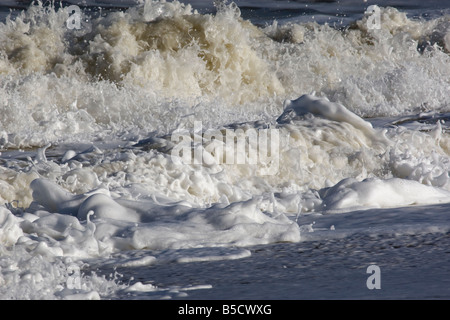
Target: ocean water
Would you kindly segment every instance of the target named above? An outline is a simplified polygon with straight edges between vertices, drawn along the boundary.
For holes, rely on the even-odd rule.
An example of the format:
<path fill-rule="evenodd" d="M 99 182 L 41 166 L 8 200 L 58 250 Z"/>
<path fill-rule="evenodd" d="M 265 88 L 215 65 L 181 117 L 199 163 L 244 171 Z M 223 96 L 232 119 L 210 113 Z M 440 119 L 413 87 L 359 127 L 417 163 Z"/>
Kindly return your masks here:
<path fill-rule="evenodd" d="M 0 299 L 338 299 L 344 298 L 450 299 L 450 177 L 450 1 L 214 1 L 90 1 L 37 2 L 4 0 L 0 7 Z"/>

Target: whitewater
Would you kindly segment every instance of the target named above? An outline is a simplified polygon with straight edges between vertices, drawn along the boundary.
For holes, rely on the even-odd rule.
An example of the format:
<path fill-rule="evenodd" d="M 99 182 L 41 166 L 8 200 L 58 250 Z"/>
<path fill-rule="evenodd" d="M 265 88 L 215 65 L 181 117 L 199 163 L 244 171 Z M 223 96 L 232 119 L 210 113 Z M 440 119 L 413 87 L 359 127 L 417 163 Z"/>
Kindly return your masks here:
<path fill-rule="evenodd" d="M 0 6 L 0 299 L 91 299 L 450 299 L 450 134 L 450 3 L 443 1 L 340 1 L 334 2 L 290 1 L 99 1 L 27 2 L 10 0 Z M 379 273 L 371 275 L 369 266 L 376 266 Z M 382 285 L 371 287 L 372 280 Z"/>

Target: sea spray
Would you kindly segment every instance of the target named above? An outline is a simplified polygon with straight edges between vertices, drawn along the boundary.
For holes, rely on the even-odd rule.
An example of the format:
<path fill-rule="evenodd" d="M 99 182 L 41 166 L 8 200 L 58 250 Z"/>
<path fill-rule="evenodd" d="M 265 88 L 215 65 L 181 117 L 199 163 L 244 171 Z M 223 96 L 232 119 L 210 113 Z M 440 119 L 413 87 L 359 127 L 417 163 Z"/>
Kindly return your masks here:
<path fill-rule="evenodd" d="M 250 258 L 254 253 L 250 246 L 303 241 L 312 235 L 327 237 L 334 231 L 343 236 L 372 223 L 373 208 L 398 208 L 396 232 L 446 230 L 446 225 L 429 213 L 427 225 L 404 226 L 401 211 L 419 205 L 448 203 L 450 159 L 448 129 L 449 96 L 448 16 L 442 15 L 426 20 L 408 17 L 398 9 L 380 7 L 380 28 L 368 28 L 368 18 L 361 10 L 361 17 L 346 28 L 297 20 L 257 25 L 243 18 L 242 11 L 235 4 L 223 4 L 212 13 L 201 13 L 179 2 L 148 1 L 140 6 L 100 13 L 34 4 L 19 14 L 6 18 L 0 25 L 0 204 L 0 296 L 6 299 L 109 298 L 142 292 L 162 299 L 190 291 L 188 286 L 167 288 L 129 278 L 123 284 L 116 273 L 109 278 L 95 272 L 118 266 L 129 268 Z M 324 234 L 310 219 L 325 221 L 330 215 L 335 219 Z M 80 14 L 81 29 L 67 27 L 67 20 Z M 264 145 L 262 135 L 270 130 L 280 138 Z M 180 133 L 190 139 L 181 151 L 174 136 Z M 223 148 L 219 141 L 228 131 L 235 134 Z M 253 151 L 270 148 L 265 157 L 256 157 Z M 214 287 L 207 283 L 189 287 L 208 290 Z M 349 211 L 354 220 L 348 221 L 338 215 Z M 190 161 L 176 161 L 176 151 Z M 153 273 L 144 274 L 151 283 Z"/>

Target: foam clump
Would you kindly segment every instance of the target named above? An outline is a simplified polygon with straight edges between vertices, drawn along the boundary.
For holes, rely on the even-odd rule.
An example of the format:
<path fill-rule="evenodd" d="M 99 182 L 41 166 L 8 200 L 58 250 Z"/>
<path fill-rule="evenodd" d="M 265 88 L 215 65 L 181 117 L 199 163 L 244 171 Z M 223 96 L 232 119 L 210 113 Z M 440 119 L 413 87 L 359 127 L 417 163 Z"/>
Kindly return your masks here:
<path fill-rule="evenodd" d="M 384 180 L 376 178 L 367 179 L 360 181 L 350 178 L 343 180 L 332 187 L 323 189 L 319 192 L 323 201 L 321 206 L 324 211 L 332 212 L 336 212 L 367 209 L 374 208 L 385 208 L 442 203 L 446 203 L 450 202 L 450 192 L 439 188 L 422 184 L 416 181 L 397 178 L 393 178 Z"/>
<path fill-rule="evenodd" d="M 131 249 L 158 249 L 237 245 L 241 246 L 282 241 L 296 242 L 300 240 L 299 227 L 283 214 L 274 215 L 264 210 L 268 201 L 258 197 L 245 201 L 228 204 L 217 204 L 205 209 L 181 204 L 177 201 L 161 204 L 154 200 L 137 200 L 131 201 L 112 197 L 104 192 L 93 191 L 85 194 L 75 195 L 65 191 L 55 183 L 39 178 L 31 183 L 35 203 L 31 206 L 36 213 L 45 210 L 53 212 L 45 214 L 28 224 L 28 231 L 44 233 L 57 238 L 65 238 L 66 243 L 69 236 L 81 246 L 81 251 L 97 255 L 103 252 Z M 65 252 L 79 253 L 67 247 Z M 69 219 L 78 219 L 80 224 Z"/>
<path fill-rule="evenodd" d="M 51 212 L 66 214 L 77 216 L 81 220 L 86 220 L 89 213 L 92 211 L 95 212 L 93 218 L 101 218 L 124 219 L 128 221 L 138 221 L 137 217 L 129 212 L 119 204 L 112 200 L 107 190 L 103 189 L 97 189 L 87 193 L 79 195 L 74 195 L 66 191 L 53 182 L 43 179 L 36 179 L 31 182 L 30 187 L 34 191 L 32 193 L 34 200 Z"/>
<path fill-rule="evenodd" d="M 308 114 L 308 113 L 334 121 L 342 122 L 346 122 L 352 125 L 356 128 L 371 134 L 373 133 L 373 128 L 371 124 L 347 109 L 341 104 L 329 101 L 327 98 L 321 98 L 309 94 L 305 94 L 295 100 L 286 100 L 284 104 L 284 112 L 277 120 L 277 122 L 284 122 L 290 119 Z"/>
<path fill-rule="evenodd" d="M 23 231 L 19 226 L 20 218 L 16 217 L 9 211 L 5 207 L 0 206 L 0 245 L 5 245 L 7 246 L 15 244 L 18 239 L 23 235 Z"/>

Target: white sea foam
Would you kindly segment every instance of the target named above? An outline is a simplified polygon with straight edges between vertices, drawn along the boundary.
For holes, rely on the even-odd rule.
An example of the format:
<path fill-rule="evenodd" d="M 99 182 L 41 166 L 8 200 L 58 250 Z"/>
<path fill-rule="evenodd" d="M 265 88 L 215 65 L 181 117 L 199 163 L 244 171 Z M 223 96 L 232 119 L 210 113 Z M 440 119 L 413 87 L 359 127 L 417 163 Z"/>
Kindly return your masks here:
<path fill-rule="evenodd" d="M 89 19 L 89 29 L 77 31 L 64 27 L 70 13 L 38 4 L 0 25 L 0 197 L 0 298 L 97 299 L 125 290 L 167 294 L 167 289 L 140 282 L 128 287 L 113 277 L 108 278 L 85 272 L 93 261 L 130 268 L 170 262 L 185 263 L 247 258 L 252 252 L 241 247 L 279 242 L 299 242 L 305 233 L 314 232 L 314 225 L 297 225 L 299 215 L 334 213 L 371 208 L 401 207 L 449 202 L 450 143 L 445 122 L 450 106 L 450 58 L 448 54 L 448 15 L 427 21 L 411 20 L 395 8 L 381 8 L 381 29 L 368 29 L 366 16 L 344 31 L 315 23 L 273 23 L 260 28 L 241 18 L 239 8 L 222 3 L 216 14 L 202 14 L 176 1 L 170 3 L 146 1 L 142 6 Z M 215 161 L 176 162 L 172 155 L 175 145 L 171 137 L 178 132 L 205 138 L 207 131 L 261 132 L 275 129 L 279 138 L 269 160 L 277 165 L 276 174 L 262 175 L 271 163 L 220 161 L 230 150 L 210 155 Z M 185 151 L 195 153 L 198 147 L 192 139 Z M 201 120 L 202 128 L 196 131 L 195 122 Z M 248 150 L 256 150 L 258 145 L 247 144 Z M 399 119 L 408 112 L 414 116 Z M 129 256 L 143 251 L 136 259 Z"/>
<path fill-rule="evenodd" d="M 333 212 L 358 210 L 374 208 L 405 207 L 404 206 L 444 203 L 448 203 L 450 199 L 450 192 L 431 186 L 426 186 L 418 182 L 396 178 L 386 180 L 370 179 L 361 181 L 357 181 L 353 179 L 346 179 L 334 186 L 320 191 L 321 197 L 323 200 L 322 207 L 324 211 Z"/>
<path fill-rule="evenodd" d="M 1 79 L 3 145 L 14 147 L 43 146 L 50 141 L 64 141 L 71 138 L 102 137 L 107 129 L 117 134 L 158 131 L 167 133 L 178 127 L 192 126 L 193 120 L 201 120 L 212 126 L 258 119 L 270 120 L 280 114 L 282 100 L 296 98 L 305 93 L 316 92 L 318 96 L 340 103 L 359 116 L 390 116 L 426 110 L 448 111 L 448 54 L 436 47 L 448 38 L 448 17 L 425 21 L 412 21 L 394 8 L 382 8 L 382 30 L 367 30 L 365 18 L 356 23 L 356 28 L 340 31 L 326 25 L 310 24 L 275 25 L 260 29 L 239 17 L 239 11 L 225 6 L 215 15 L 198 13 L 176 2 L 172 5 L 147 2 L 145 7 L 133 8 L 124 13 L 115 13 L 90 21 L 92 32 L 85 34 L 78 34 L 64 26 L 69 12 L 34 5 L 14 20 L 8 20 L 0 25 Z M 290 41 L 275 41 L 279 32 L 287 34 L 304 34 Z M 159 14 L 149 20 L 145 13 L 154 12 Z M 423 54 L 416 48 L 425 47 Z M 425 46 L 428 40 L 433 45 Z"/>

